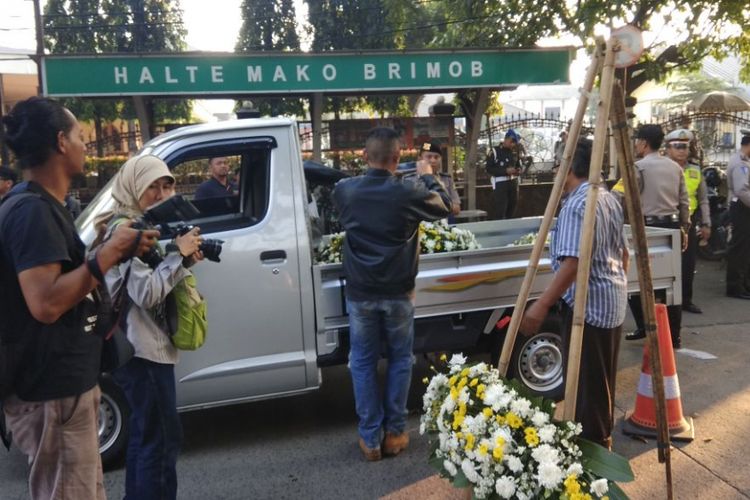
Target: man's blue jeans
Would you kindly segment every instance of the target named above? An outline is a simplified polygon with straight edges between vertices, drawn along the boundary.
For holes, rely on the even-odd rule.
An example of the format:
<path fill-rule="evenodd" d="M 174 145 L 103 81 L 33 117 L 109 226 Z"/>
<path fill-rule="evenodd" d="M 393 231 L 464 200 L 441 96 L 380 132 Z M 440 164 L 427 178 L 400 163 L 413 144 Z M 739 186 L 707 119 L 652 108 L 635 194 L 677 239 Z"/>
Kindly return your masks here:
<path fill-rule="evenodd" d="M 126 489 L 125 500 L 172 500 L 176 498 L 177 490 L 176 464 L 182 437 L 181 423 L 176 408 L 176 397 L 174 371 L 174 365 L 157 363 L 135 357 L 124 366 L 113 373 L 113 378 L 124 391 L 131 410 L 129 434 L 126 463 Z"/>
<path fill-rule="evenodd" d="M 368 448 L 380 448 L 381 430 L 396 434 L 403 433 L 408 415 L 406 406 L 412 371 L 413 358 L 412 353 L 414 333 L 414 305 L 409 298 L 398 299 L 363 301 L 347 300 L 350 323 L 350 348 L 349 361 L 353 384 L 357 413 L 359 417 L 359 434 Z M 388 360 L 386 383 L 382 398 L 378 387 L 377 364 L 382 352 Z"/>

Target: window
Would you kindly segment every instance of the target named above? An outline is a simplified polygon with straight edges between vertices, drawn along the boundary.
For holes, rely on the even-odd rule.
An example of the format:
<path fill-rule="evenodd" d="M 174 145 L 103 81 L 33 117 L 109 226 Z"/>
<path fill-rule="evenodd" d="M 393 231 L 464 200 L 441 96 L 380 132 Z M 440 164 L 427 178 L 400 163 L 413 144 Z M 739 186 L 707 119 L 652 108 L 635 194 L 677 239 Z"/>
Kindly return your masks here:
<path fill-rule="evenodd" d="M 204 144 L 190 146 L 177 152 L 166 159 L 176 179 L 176 192 L 192 202 L 201 214 L 189 222 L 200 226 L 204 232 L 210 232 L 254 225 L 263 220 L 268 209 L 270 182 L 270 169 L 272 149 L 277 146 L 272 138 L 255 138 L 251 140 L 244 140 L 239 144 L 231 142 Z"/>

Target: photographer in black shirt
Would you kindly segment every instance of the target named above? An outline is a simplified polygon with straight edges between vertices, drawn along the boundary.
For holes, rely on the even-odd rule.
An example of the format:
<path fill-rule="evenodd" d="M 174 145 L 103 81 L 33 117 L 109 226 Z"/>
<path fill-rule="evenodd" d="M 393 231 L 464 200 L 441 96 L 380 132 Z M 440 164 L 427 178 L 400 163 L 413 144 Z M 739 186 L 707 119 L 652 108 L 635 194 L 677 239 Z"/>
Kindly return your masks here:
<path fill-rule="evenodd" d="M 12 379 L 11 394 L 2 401 L 7 424 L 19 449 L 30 458 L 29 486 L 31 499 L 105 499 L 98 443 L 98 410 L 100 394 L 97 384 L 101 351 L 101 338 L 92 334 L 97 316 L 90 313 L 90 293 L 103 279 L 104 273 L 120 261 L 148 250 L 156 241 L 159 231 L 135 231 L 127 223 L 93 254 L 87 256 L 64 203 L 72 177 L 83 172 L 85 151 L 82 131 L 74 115 L 55 100 L 34 97 L 18 103 L 2 120 L 6 141 L 29 180 L 13 187 L 0 206 L 0 336 L 4 344 L 14 343 L 21 348 L 13 353 L 22 358 L 12 360 L 18 367 Z"/>

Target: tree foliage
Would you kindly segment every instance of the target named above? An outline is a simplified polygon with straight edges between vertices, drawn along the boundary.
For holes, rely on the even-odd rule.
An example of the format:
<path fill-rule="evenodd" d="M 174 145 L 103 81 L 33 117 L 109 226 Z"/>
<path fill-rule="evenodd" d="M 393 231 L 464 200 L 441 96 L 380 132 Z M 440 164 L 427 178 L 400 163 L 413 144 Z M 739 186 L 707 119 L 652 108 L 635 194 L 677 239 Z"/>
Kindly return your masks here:
<path fill-rule="evenodd" d="M 300 47 L 294 3 L 290 0 L 242 0 L 241 13 L 243 21 L 235 48 L 236 52 L 261 51 L 299 51 Z M 300 116 L 304 115 L 304 105 L 302 100 L 298 98 L 257 98 L 251 99 L 254 105 L 262 114 L 269 115 L 290 114 Z"/>
<path fill-rule="evenodd" d="M 160 0 L 48 0 L 44 9 L 44 41 L 46 50 L 53 54 L 81 54 L 137 52 L 177 52 L 185 49 L 185 30 L 182 24 L 182 15 L 178 1 Z M 71 98 L 65 100 L 65 104 L 81 119 L 94 121 L 99 136 L 101 121 L 110 121 L 120 117 L 131 119 L 136 115 L 129 101 L 106 99 L 91 100 Z M 154 118 L 158 121 L 188 120 L 191 115 L 191 106 L 188 100 L 170 99 L 153 102 Z"/>
<path fill-rule="evenodd" d="M 312 50 L 316 52 L 335 50 L 377 50 L 397 48 L 392 23 L 387 11 L 387 0 L 305 0 L 308 6 L 308 21 L 312 28 Z M 374 113 L 389 113 L 399 115 L 410 115 L 411 111 L 407 97 L 382 95 L 357 98 L 332 97 L 327 99 L 326 110 L 334 112 L 337 116 L 341 113 L 362 110 Z"/>

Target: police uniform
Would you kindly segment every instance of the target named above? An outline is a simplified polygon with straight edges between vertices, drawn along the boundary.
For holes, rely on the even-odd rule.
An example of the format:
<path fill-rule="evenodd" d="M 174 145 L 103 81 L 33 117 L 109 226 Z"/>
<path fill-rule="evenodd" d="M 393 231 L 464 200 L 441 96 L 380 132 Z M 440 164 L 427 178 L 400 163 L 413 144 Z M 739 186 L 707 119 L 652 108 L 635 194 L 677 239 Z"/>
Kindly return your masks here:
<path fill-rule="evenodd" d="M 675 162 L 657 152 L 652 152 L 635 163 L 638 183 L 645 222 L 647 226 L 675 229 L 688 230 L 690 222 L 689 200 L 682 168 Z M 629 304 L 637 326 L 637 331 L 627 335 L 625 339 L 632 340 L 645 337 L 643 314 L 639 295 L 635 294 L 629 298 Z M 680 336 L 682 313 L 681 305 L 667 306 L 673 347 L 678 348 L 682 345 Z M 666 298 L 663 291 L 656 291 L 657 297 L 661 296 L 662 300 Z"/>
<path fill-rule="evenodd" d="M 750 299 L 750 158 L 740 151 L 730 158 L 727 170 L 728 189 L 730 198 L 730 217 L 733 229 L 727 256 L 727 270 L 726 275 L 727 295 L 739 298 Z M 742 138 L 743 149 L 750 143 L 750 136 L 746 136 Z"/>
<path fill-rule="evenodd" d="M 461 201 L 460 196 L 456 188 L 454 180 L 451 174 L 440 171 L 433 173 L 449 194 L 451 198 L 451 214 L 448 215 L 447 220 L 448 224 L 455 224 L 456 221 L 455 216 L 452 212 L 455 206 L 460 211 Z M 418 177 L 415 171 L 410 171 L 416 168 L 416 160 L 402 164 L 397 169 L 408 172 L 402 175 L 404 179 L 415 179 Z M 437 142 L 424 142 L 419 151 L 420 157 L 423 152 L 430 152 L 442 155 L 442 150 L 440 146 Z"/>
<path fill-rule="evenodd" d="M 507 169 L 520 169 L 521 167 L 518 145 L 519 136 L 511 128 L 504 137 L 512 139 L 516 142 L 513 148 L 508 148 L 503 144 L 492 149 L 486 160 L 486 169 L 490 176 L 497 212 L 497 219 L 505 219 L 514 217 L 518 199 L 518 176 L 507 173 Z"/>
<path fill-rule="evenodd" d="M 705 182 L 699 165 L 695 163 L 690 150 L 690 146 L 694 138 L 693 132 L 685 129 L 676 129 L 665 136 L 665 142 L 669 145 L 676 142 L 684 143 L 688 150 L 688 158 L 684 166 L 682 166 L 689 203 L 690 227 L 687 234 L 688 242 L 686 250 L 682 253 L 682 309 L 690 312 L 697 313 L 703 312 L 693 302 L 693 287 L 698 243 L 698 239 L 695 229 L 696 225 L 711 227 L 710 210 Z"/>

